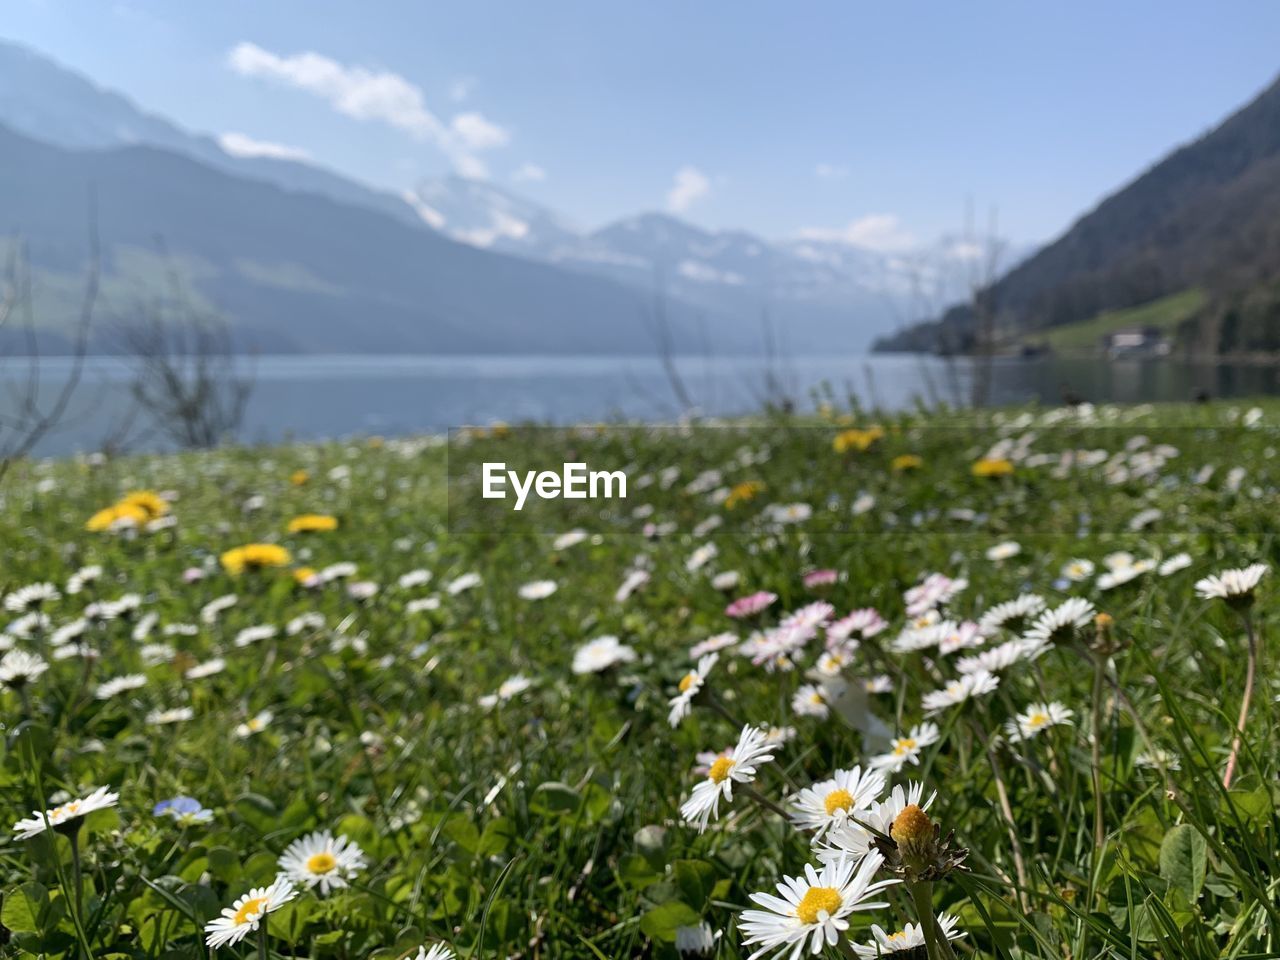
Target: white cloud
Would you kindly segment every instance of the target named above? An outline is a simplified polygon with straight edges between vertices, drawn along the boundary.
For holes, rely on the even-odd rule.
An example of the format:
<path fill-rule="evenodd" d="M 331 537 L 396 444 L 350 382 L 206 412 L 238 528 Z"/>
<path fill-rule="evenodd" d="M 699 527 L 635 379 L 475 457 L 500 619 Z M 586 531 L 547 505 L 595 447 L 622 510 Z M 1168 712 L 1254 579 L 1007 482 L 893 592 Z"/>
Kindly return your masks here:
<path fill-rule="evenodd" d="M 818 163 L 815 168 L 814 173 L 818 178 L 831 180 L 842 179 L 848 176 L 849 172 L 848 167 L 823 163 Z"/>
<path fill-rule="evenodd" d="M 545 169 L 536 164 L 530 163 L 524 163 L 512 173 L 511 178 L 512 182 L 540 182 L 545 180 L 547 176 Z"/>
<path fill-rule="evenodd" d="M 672 213 L 683 213 L 695 202 L 703 198 L 710 192 L 711 181 L 702 171 L 692 166 L 684 166 L 676 172 L 673 184 L 666 196 L 667 207 Z"/>
<path fill-rule="evenodd" d="M 509 133 L 477 112 L 466 112 L 453 117 L 450 124 L 450 131 L 464 147 L 474 150 L 485 150 L 507 145 L 510 138 Z"/>
<path fill-rule="evenodd" d="M 304 149 L 274 142 L 258 140 L 239 132 L 225 132 L 218 137 L 218 142 L 223 151 L 232 156 L 244 158 L 253 158 L 264 157 L 273 159 L 307 161 L 311 159 L 311 155 Z"/>
<path fill-rule="evenodd" d="M 799 231 L 800 238 L 810 240 L 841 243 L 880 252 L 902 251 L 918 246 L 917 238 L 903 226 L 897 215 L 882 213 L 867 215 L 852 221 L 843 228 L 804 228 Z"/>
<path fill-rule="evenodd" d="M 459 114 L 446 125 L 428 107 L 421 88 L 397 73 L 341 63 L 314 51 L 282 56 L 249 42 L 241 42 L 228 53 L 228 67 L 241 76 L 269 79 L 311 93 L 327 101 L 337 112 L 357 120 L 382 122 L 420 141 L 433 143 L 450 158 L 458 172 L 467 177 L 484 177 L 488 170 L 475 153 L 503 146 L 510 140 L 507 131 L 475 111 Z"/>

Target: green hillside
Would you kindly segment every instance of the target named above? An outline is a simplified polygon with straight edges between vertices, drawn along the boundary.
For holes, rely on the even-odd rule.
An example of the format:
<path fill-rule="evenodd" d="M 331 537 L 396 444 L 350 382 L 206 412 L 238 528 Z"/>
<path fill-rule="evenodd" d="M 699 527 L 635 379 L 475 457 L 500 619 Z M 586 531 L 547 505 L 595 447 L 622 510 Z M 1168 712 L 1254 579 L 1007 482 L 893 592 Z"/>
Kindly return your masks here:
<path fill-rule="evenodd" d="M 1208 295 L 1198 287 L 1156 299 L 1140 306 L 1125 309 L 1104 311 L 1093 318 L 1050 330 L 1035 338 L 1036 342 L 1046 343 L 1056 351 L 1077 351 L 1095 348 L 1102 337 L 1122 329 L 1136 327 L 1156 327 L 1172 335 L 1179 325 L 1195 316 L 1208 302 Z"/>

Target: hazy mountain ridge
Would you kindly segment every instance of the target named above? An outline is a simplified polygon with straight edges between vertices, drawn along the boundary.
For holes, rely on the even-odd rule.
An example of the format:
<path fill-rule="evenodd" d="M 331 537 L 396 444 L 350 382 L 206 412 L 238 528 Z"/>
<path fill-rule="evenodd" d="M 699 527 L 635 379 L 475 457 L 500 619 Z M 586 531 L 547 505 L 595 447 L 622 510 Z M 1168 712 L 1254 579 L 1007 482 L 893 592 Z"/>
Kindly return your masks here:
<path fill-rule="evenodd" d="M 1202 288 L 1211 293 L 1202 312 L 1183 330 L 1184 343 L 1202 353 L 1224 353 L 1280 349 L 1280 290 L 1275 289 L 1280 273 L 1280 84 L 1279 80 L 1208 133 L 1175 150 L 1084 215 L 1058 239 L 1001 278 L 994 288 L 999 327 L 1006 339 L 1033 336 L 1037 331 L 1086 320 L 1102 312 L 1136 306 L 1185 289 Z M 971 308 L 959 305 L 934 322 L 922 324 L 878 341 L 877 350 L 967 351 L 975 342 Z"/>

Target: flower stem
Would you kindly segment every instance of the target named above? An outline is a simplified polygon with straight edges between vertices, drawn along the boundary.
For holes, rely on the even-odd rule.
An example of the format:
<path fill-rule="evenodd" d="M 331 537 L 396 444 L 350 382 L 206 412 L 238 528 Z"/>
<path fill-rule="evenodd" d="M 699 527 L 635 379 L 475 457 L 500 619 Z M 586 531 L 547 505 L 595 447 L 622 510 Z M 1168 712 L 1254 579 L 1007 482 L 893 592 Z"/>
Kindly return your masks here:
<path fill-rule="evenodd" d="M 1223 779 L 1223 789 L 1229 789 L 1232 782 L 1244 733 L 1246 729 L 1254 686 L 1259 655 L 1259 643 L 1250 612 L 1246 609 L 1241 614 L 1247 635 L 1248 649 L 1245 688 L 1240 712 Z"/>
<path fill-rule="evenodd" d="M 784 819 L 784 821 L 789 821 L 789 816 L 786 810 L 779 805 L 748 785 L 744 784 L 740 788 L 743 794 L 767 810 L 776 814 Z"/>
<path fill-rule="evenodd" d="M 955 956 L 948 940 L 942 933 L 934 915 L 932 901 L 933 884 L 929 881 L 919 881 L 906 884 L 913 901 L 917 917 L 925 943 L 929 960 L 955 960 Z"/>
<path fill-rule="evenodd" d="M 267 932 L 268 922 L 268 917 L 265 913 L 260 920 L 258 931 L 258 954 L 259 960 L 268 960 Z"/>
<path fill-rule="evenodd" d="M 1094 860 L 1091 881 L 1091 886 L 1095 881 L 1104 846 L 1105 830 L 1104 801 L 1102 787 L 1101 760 L 1101 748 L 1103 701 L 1106 661 L 1101 654 L 1093 656 L 1094 672 L 1091 703 L 1091 775 L 1094 798 Z"/>

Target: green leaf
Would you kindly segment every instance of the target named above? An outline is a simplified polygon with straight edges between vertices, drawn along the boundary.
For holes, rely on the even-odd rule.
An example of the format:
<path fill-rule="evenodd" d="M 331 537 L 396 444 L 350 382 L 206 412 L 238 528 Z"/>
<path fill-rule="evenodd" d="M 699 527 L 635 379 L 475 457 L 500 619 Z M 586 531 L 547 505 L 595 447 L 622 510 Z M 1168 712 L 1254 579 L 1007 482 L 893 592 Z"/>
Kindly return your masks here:
<path fill-rule="evenodd" d="M 1160 875 L 1170 886 L 1179 890 L 1185 895 L 1187 902 L 1192 903 L 1196 901 L 1205 882 L 1207 863 L 1207 846 L 1204 838 L 1191 824 L 1181 824 L 1173 827 L 1166 833 L 1160 849 Z"/>
<path fill-rule="evenodd" d="M 640 890 L 660 880 L 662 876 L 650 863 L 646 857 L 637 853 L 629 853 L 622 856 L 619 861 L 618 870 L 619 877 L 623 885 L 633 890 Z"/>
<path fill-rule="evenodd" d="M 49 903 L 48 892 L 44 886 L 33 881 L 5 891 L 3 906 L 0 910 L 0 922 L 12 932 L 37 933 L 42 931 L 41 920 Z"/>
<path fill-rule="evenodd" d="M 664 942 L 674 942 L 677 927 L 696 925 L 700 920 L 700 915 L 685 903 L 677 900 L 672 900 L 648 910 L 640 919 L 640 930 L 652 939 Z"/>
<path fill-rule="evenodd" d="M 548 781 L 536 787 L 529 802 L 529 811 L 542 816 L 560 815 L 576 812 L 581 804 L 581 798 L 568 784 Z"/>
<path fill-rule="evenodd" d="M 699 911 L 703 909 L 715 886 L 716 878 L 714 867 L 706 861 L 684 859 L 673 862 L 672 871 L 683 900 Z"/>

